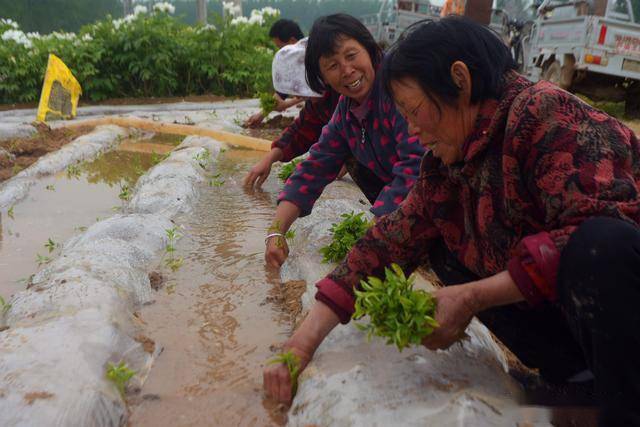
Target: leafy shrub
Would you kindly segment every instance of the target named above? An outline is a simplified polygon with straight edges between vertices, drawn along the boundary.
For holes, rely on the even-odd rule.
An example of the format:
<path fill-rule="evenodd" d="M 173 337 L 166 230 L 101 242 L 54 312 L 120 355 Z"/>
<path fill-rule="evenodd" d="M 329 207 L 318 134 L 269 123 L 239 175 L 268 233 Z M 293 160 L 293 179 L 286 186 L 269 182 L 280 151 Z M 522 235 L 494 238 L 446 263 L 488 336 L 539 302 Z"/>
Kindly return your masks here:
<path fill-rule="evenodd" d="M 391 268 L 385 268 L 385 281 L 375 277 L 368 277 L 367 281 L 361 281 L 361 290 L 355 290 L 356 299 L 353 319 L 359 319 L 366 315 L 370 315 L 370 323 L 364 324 L 356 323 L 357 328 L 368 333 L 368 340 L 373 335 L 387 338 L 386 344 L 395 344 L 400 351 L 412 344 L 420 344 L 423 338 L 431 334 L 438 325 L 434 318 L 436 306 L 436 299 L 424 290 L 413 290 L 414 278 L 412 274 L 407 280 L 402 269 L 396 264 L 391 264 Z"/>
<path fill-rule="evenodd" d="M 344 218 L 341 222 L 332 224 L 330 231 L 333 235 L 332 243 L 320 249 L 320 253 L 324 256 L 322 262 L 326 263 L 331 262 L 338 262 L 342 261 L 353 246 L 367 231 L 373 225 L 373 221 L 364 220 L 362 212 L 357 214 L 353 212 L 347 214 L 342 214 L 341 217 Z"/>
<path fill-rule="evenodd" d="M 303 159 L 299 157 L 294 159 L 288 163 L 284 163 L 280 168 L 277 175 L 280 180 L 284 182 L 292 175 L 295 170 L 297 165 L 302 162 Z"/>
<path fill-rule="evenodd" d="M 184 24 L 164 11 L 154 10 L 149 13 L 139 13 L 115 20 L 109 18 L 83 27 L 78 34 L 56 32 L 43 36 L 35 33 L 25 34 L 11 21 L 0 19 L 0 103 L 27 102 L 35 101 L 39 98 L 49 53 L 54 53 L 62 59 L 75 75 L 83 89 L 83 97 L 96 101 L 116 97 L 156 97 L 214 93 L 222 95 L 251 96 L 259 92 L 271 91 L 271 62 L 274 52 L 267 30 L 277 17 L 271 10 L 263 12 L 260 20 L 234 21 L 217 17 L 214 25 L 192 27 Z"/>

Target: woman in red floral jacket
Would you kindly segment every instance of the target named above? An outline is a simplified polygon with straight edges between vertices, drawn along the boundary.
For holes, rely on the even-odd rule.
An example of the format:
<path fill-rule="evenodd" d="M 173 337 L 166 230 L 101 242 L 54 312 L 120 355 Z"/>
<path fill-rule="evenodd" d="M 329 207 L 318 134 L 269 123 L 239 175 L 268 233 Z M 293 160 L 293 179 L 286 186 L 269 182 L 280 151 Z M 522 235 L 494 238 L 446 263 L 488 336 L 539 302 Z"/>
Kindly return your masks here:
<path fill-rule="evenodd" d="M 363 239 L 358 242 L 345 261 L 317 285 L 316 301 L 305 321 L 286 344 L 306 364 L 322 340 L 338 322 L 347 323 L 353 313 L 354 287 L 367 275 L 381 275 L 384 267 L 395 261 L 407 270 L 421 263 L 431 264 L 448 286 L 436 291 L 438 329 L 422 343 L 430 349 L 445 349 L 462 337 L 471 318 L 476 315 L 528 365 L 538 369 L 548 381 L 563 382 L 588 367 L 595 377 L 595 388 L 602 405 L 600 420 L 603 425 L 640 425 L 640 253 L 640 145 L 633 132 L 616 120 L 545 81 L 534 84 L 517 74 L 507 49 L 490 30 L 460 17 L 452 17 L 416 25 L 389 54 L 384 64 L 385 81 L 411 130 L 430 151 L 424 156 L 419 179 L 397 211 L 382 217 Z M 285 402 L 290 398 L 290 384 L 281 364 L 264 370 L 264 387 L 268 394 Z"/>

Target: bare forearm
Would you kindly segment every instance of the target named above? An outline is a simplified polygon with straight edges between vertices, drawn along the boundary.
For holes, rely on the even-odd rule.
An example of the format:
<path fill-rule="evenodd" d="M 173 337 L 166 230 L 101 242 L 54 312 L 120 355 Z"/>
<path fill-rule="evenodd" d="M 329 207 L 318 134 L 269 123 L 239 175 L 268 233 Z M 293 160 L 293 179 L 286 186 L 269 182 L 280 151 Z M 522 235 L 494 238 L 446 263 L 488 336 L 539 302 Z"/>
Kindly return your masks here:
<path fill-rule="evenodd" d="M 272 163 L 279 161 L 283 158 L 283 150 L 278 147 L 275 147 L 271 149 L 271 151 L 267 155 Z"/>
<path fill-rule="evenodd" d="M 316 301 L 306 317 L 289 341 L 290 344 L 303 348 L 309 352 L 309 354 L 313 354 L 317 348 L 339 322 L 339 318 L 328 306 L 321 302 Z"/>
<path fill-rule="evenodd" d="M 473 294 L 477 312 L 496 306 L 506 305 L 519 302 L 525 300 L 517 286 L 507 271 L 503 271 L 493 276 L 466 284 Z"/>
<path fill-rule="evenodd" d="M 290 227 L 293 222 L 298 218 L 300 214 L 300 210 L 295 204 L 285 200 L 278 204 L 276 211 L 275 217 L 269 230 L 277 231 L 281 233 L 286 233 Z"/>

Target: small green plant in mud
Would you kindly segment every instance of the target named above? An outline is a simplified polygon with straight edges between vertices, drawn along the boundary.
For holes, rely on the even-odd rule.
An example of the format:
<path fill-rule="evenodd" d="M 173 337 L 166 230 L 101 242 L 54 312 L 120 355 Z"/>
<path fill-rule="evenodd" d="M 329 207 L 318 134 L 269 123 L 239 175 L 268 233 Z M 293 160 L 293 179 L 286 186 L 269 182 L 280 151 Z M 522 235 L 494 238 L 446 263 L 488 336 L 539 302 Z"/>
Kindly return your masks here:
<path fill-rule="evenodd" d="M 206 169 L 210 161 L 210 157 L 211 155 L 210 151 L 206 148 L 204 150 L 193 156 L 193 159 L 198 162 L 199 166 L 203 169 Z"/>
<path fill-rule="evenodd" d="M 320 252 L 323 256 L 322 263 L 334 262 L 338 262 L 342 261 L 353 246 L 367 231 L 373 225 L 373 221 L 367 220 L 363 218 L 364 213 L 357 213 L 341 214 L 342 222 L 332 224 L 330 231 L 333 236 L 331 243 L 327 246 L 320 248 Z"/>
<path fill-rule="evenodd" d="M 304 159 L 298 157 L 287 163 L 284 163 L 280 168 L 277 175 L 280 180 L 284 182 L 292 175 L 295 170 L 296 166 Z"/>
<path fill-rule="evenodd" d="M 151 156 L 151 160 L 152 166 L 154 166 L 165 160 L 171 154 L 169 153 L 163 154 L 159 154 L 154 151 L 152 151 Z"/>
<path fill-rule="evenodd" d="M 17 164 L 14 164 L 12 168 L 12 175 L 15 175 L 19 173 L 20 171 L 24 169 L 24 167 Z"/>
<path fill-rule="evenodd" d="M 295 237 L 295 230 L 291 229 L 287 231 L 284 236 L 286 240 L 290 241 L 294 239 Z"/>
<path fill-rule="evenodd" d="M 177 227 L 173 227 L 173 228 L 165 230 L 166 235 L 168 240 L 165 249 L 165 254 L 167 257 L 164 261 L 165 265 L 169 268 L 174 272 L 178 270 L 182 265 L 184 261 L 182 257 L 175 257 L 174 254 L 176 250 L 175 245 L 178 239 L 179 239 L 183 236 L 179 232 Z"/>
<path fill-rule="evenodd" d="M 258 94 L 258 97 L 261 109 L 263 115 L 266 116 L 273 111 L 274 111 L 277 105 L 277 102 L 273 94 L 269 92 L 262 92 Z"/>
<path fill-rule="evenodd" d="M 267 362 L 269 364 L 278 364 L 282 363 L 288 368 L 292 384 L 292 397 L 296 395 L 298 384 L 298 378 L 300 371 L 300 358 L 291 351 L 287 351 L 279 354 Z"/>
<path fill-rule="evenodd" d="M 106 374 L 106 378 L 114 384 L 122 397 L 123 399 L 125 395 L 125 389 L 128 382 L 136 373 L 136 372 L 128 368 L 124 362 L 121 362 L 117 365 L 113 365 L 112 363 L 108 363 Z"/>
<path fill-rule="evenodd" d="M 38 266 L 41 266 L 50 263 L 52 260 L 52 258 L 48 256 L 44 256 L 39 254 L 36 254 L 36 262 Z"/>
<path fill-rule="evenodd" d="M 220 187 L 225 184 L 225 180 L 224 179 L 220 179 L 221 175 L 221 173 L 217 173 L 217 174 L 212 175 L 209 181 L 209 186 L 214 187 Z"/>
<path fill-rule="evenodd" d="M 180 269 L 183 264 L 184 260 L 182 257 L 170 257 L 165 260 L 165 265 L 169 268 L 174 272 L 175 272 L 179 269 Z"/>
<path fill-rule="evenodd" d="M 130 187 L 126 184 L 121 184 L 120 187 L 120 192 L 118 196 L 123 202 L 130 200 L 132 196 Z"/>
<path fill-rule="evenodd" d="M 366 332 L 369 340 L 374 335 L 386 338 L 386 344 L 394 344 L 400 352 L 411 344 L 420 345 L 424 337 L 432 333 L 439 326 L 435 319 L 436 301 L 432 294 L 424 291 L 413 289 L 415 276 L 406 277 L 401 267 L 394 263 L 390 268 L 385 268 L 385 276 L 384 281 L 375 277 L 368 277 L 367 281 L 360 281 L 361 290 L 355 290 L 355 311 L 352 319 L 359 319 L 366 315 L 370 316 L 370 322 L 366 324 L 356 323 L 356 327 Z"/>
<path fill-rule="evenodd" d="M 70 164 L 72 165 L 68 165 L 66 169 L 66 173 L 68 178 L 73 178 L 77 179 L 80 177 L 81 171 L 79 166 L 75 164 Z"/>
<path fill-rule="evenodd" d="M 74 228 L 76 229 L 75 230 L 79 232 L 83 232 L 87 230 L 87 227 L 85 226 L 79 226 Z"/>
<path fill-rule="evenodd" d="M 51 191 L 55 191 L 55 189 L 54 185 L 47 185 L 45 188 L 46 190 Z"/>
<path fill-rule="evenodd" d="M 57 243 L 50 238 L 48 238 L 47 242 L 45 242 L 44 246 L 48 251 L 50 253 L 52 252 L 59 247 L 59 243 Z"/>
<path fill-rule="evenodd" d="M 15 219 L 14 214 L 14 206 L 11 206 L 7 211 L 7 213 L 8 217 L 12 219 L 12 220 Z"/>
<path fill-rule="evenodd" d="M 0 313 L 3 315 L 5 315 L 11 307 L 12 305 L 6 302 L 2 296 L 0 296 Z"/>

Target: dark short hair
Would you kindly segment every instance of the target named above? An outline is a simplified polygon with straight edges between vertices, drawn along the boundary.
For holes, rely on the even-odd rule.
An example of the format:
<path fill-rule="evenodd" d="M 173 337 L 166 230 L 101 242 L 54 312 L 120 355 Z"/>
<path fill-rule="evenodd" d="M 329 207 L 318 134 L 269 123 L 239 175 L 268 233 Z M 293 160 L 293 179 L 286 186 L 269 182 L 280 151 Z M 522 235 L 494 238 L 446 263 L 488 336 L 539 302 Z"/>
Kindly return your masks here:
<path fill-rule="evenodd" d="M 305 56 L 306 79 L 311 89 L 319 93 L 325 91 L 326 87 L 321 75 L 319 62 L 321 57 L 334 54 L 338 43 L 345 38 L 352 38 L 362 45 L 368 53 L 375 70 L 382 57 L 382 51 L 367 28 L 355 17 L 345 14 L 333 14 L 316 19 L 310 31 Z"/>
<path fill-rule="evenodd" d="M 304 38 L 303 33 L 297 23 L 291 20 L 285 19 L 280 19 L 275 22 L 272 25 L 269 32 L 269 38 L 277 38 L 282 41 L 286 42 L 293 38 L 297 40 Z"/>
<path fill-rule="evenodd" d="M 392 94 L 391 81 L 409 78 L 415 79 L 423 91 L 438 104 L 438 100 L 450 105 L 458 98 L 459 89 L 453 80 L 451 74 L 451 65 L 457 61 L 462 61 L 469 69 L 472 81 L 471 103 L 475 104 L 483 100 L 491 98 L 498 99 L 504 83 L 504 76 L 507 71 L 517 68 L 508 48 L 495 32 L 486 27 L 461 16 L 449 16 L 436 21 L 429 20 L 419 22 L 409 27 L 387 53 L 382 67 L 383 81 L 388 91 Z"/>

